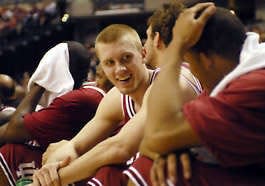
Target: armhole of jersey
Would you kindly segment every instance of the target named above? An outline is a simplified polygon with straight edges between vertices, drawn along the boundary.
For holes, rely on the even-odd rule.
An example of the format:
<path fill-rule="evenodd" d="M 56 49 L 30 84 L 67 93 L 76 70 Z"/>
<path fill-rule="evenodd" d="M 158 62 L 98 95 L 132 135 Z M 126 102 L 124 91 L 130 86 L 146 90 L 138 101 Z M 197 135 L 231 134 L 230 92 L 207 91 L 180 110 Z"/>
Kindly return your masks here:
<path fill-rule="evenodd" d="M 126 115 L 127 116 L 130 118 L 132 118 L 136 113 L 134 109 L 134 105 L 132 99 L 127 95 L 122 94 L 122 105 L 123 113 L 126 119 Z"/>
<path fill-rule="evenodd" d="M 102 94 L 103 98 L 104 97 L 106 93 L 101 89 L 95 86 L 88 85 L 84 85 L 83 88 L 88 88 L 93 89 L 97 91 Z"/>
<path fill-rule="evenodd" d="M 124 107 L 124 103 L 125 101 L 124 102 L 125 97 L 122 93 L 120 98 L 121 100 L 121 104 L 123 116 L 125 119 L 126 115 L 126 111 Z"/>
<path fill-rule="evenodd" d="M 150 78 L 150 85 L 152 83 L 157 76 L 160 71 L 160 68 L 155 68 L 157 69 L 153 70 Z"/>
<path fill-rule="evenodd" d="M 190 66 L 182 65 L 181 66 L 181 71 L 186 72 L 181 74 L 181 78 L 182 76 L 185 80 L 192 88 L 195 92 L 197 94 L 201 94 L 202 90 L 202 87 L 198 79 L 190 72 L 189 67 Z M 191 76 L 192 78 L 192 80 L 191 80 L 187 77 L 184 75 L 186 74 L 184 73 L 192 75 Z"/>

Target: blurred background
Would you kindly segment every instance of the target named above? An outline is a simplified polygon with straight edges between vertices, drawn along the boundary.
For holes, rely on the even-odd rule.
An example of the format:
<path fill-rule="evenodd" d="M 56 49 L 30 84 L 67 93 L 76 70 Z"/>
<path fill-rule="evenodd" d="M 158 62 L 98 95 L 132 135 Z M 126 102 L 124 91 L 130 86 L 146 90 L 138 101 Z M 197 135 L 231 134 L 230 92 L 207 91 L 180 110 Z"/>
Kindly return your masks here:
<path fill-rule="evenodd" d="M 57 43 L 67 40 L 76 40 L 86 45 L 88 49 L 93 53 L 94 39 L 98 32 L 104 27 L 112 23 L 125 23 L 135 28 L 143 39 L 145 38 L 146 23 L 147 19 L 157 7 L 168 1 L 164 0 L 0 0 L 0 73 L 8 74 L 18 82 L 22 82 L 33 72 L 41 58 L 47 50 Z M 225 7 L 231 9 L 244 23 L 249 31 L 255 31 L 261 35 L 261 40 L 265 39 L 265 0 L 216 0 L 215 3 L 219 6 Z M 89 77 L 92 81 L 94 77 L 94 67 L 97 61 L 94 57 Z"/>

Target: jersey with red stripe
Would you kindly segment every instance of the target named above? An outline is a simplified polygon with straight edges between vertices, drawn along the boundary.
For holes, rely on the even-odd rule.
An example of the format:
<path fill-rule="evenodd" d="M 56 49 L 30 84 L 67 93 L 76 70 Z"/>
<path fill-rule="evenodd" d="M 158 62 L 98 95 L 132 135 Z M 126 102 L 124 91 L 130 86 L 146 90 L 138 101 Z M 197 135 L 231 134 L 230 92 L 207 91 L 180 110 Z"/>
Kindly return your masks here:
<path fill-rule="evenodd" d="M 88 183 L 89 186 L 114 186 L 112 185 L 119 186 L 123 186 L 126 179 L 127 182 L 129 176 L 130 179 L 136 179 L 137 181 L 133 183 L 144 183 L 144 180 L 140 177 L 142 176 L 137 175 L 137 171 L 133 171 L 134 167 L 129 166 L 139 159 L 139 153 L 135 153 L 137 154 L 125 163 L 127 164 L 123 167 L 123 171 L 120 166 L 107 166 L 103 168 L 99 169 L 95 177 L 91 179 Z M 189 70 L 189 68 L 188 64 L 184 63 L 183 63 L 181 67 L 182 72 L 180 78 L 181 78 L 190 85 L 196 94 L 197 94 L 201 93 L 202 89 L 202 88 L 199 82 L 196 77 L 193 76 Z M 125 118 L 125 123 L 131 119 L 136 113 L 134 106 L 134 102 L 133 102 L 132 98 L 127 95 L 122 95 L 121 100 L 122 98 L 122 105 Z M 152 83 L 158 74 L 160 70 L 159 68 L 155 70 L 152 73 L 150 80 L 150 84 Z M 145 167 L 148 169 L 151 164 L 148 160 L 146 165 L 140 165 Z M 139 167 L 139 165 L 136 166 Z"/>

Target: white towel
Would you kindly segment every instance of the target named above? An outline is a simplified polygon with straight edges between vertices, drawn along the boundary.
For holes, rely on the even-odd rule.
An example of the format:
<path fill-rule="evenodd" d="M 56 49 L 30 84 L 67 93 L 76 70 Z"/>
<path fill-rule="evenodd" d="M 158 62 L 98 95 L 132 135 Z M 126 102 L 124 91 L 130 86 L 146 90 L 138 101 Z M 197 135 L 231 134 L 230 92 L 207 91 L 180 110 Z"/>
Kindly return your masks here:
<path fill-rule="evenodd" d="M 38 84 L 46 89 L 40 100 L 39 105 L 42 107 L 47 107 L 53 100 L 53 99 L 66 93 L 72 90 L 74 85 L 74 81 L 71 74 L 69 70 L 69 54 L 68 47 L 67 43 L 60 43 L 54 47 L 49 50 L 43 57 L 40 62 L 37 68 L 31 77 L 28 84 L 28 92 L 34 83 Z"/>
<path fill-rule="evenodd" d="M 223 78 L 219 84 L 214 88 L 210 95 L 212 97 L 216 96 L 219 92 L 223 90 L 230 82 L 242 75 L 257 69 L 265 68 L 265 43 L 259 43 L 259 35 L 253 32 L 247 32 L 247 37 L 243 45 L 242 50 L 240 56 L 240 62 L 238 66 L 231 72 Z"/>

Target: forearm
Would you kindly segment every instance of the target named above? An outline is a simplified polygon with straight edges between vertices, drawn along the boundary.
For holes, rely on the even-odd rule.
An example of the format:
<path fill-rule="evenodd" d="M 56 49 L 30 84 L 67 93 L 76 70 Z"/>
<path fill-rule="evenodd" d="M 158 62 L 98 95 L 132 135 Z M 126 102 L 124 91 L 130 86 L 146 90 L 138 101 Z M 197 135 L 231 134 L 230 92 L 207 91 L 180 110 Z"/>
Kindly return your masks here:
<path fill-rule="evenodd" d="M 45 90 L 44 88 L 38 85 L 34 84 L 34 85 L 31 90 L 31 91 L 27 93 L 27 94 L 21 102 L 17 108 L 15 113 L 13 117 L 15 118 L 17 116 L 22 116 L 27 113 L 34 111 L 42 95 Z"/>
<path fill-rule="evenodd" d="M 13 142 L 23 142 L 26 140 L 30 139 L 31 136 L 25 128 L 24 126 L 23 115 L 30 112 L 34 110 L 41 96 L 45 89 L 37 85 L 35 85 L 31 91 L 28 94 L 22 101 L 19 105 L 14 113 L 11 117 L 9 121 L 2 126 L 0 128 L 0 134 L 1 138 L 0 143 Z"/>
<path fill-rule="evenodd" d="M 66 167 L 59 170 L 59 173 L 62 185 L 63 185 L 75 182 L 81 180 L 85 178 L 92 177 L 99 168 L 106 165 L 125 163 L 131 156 L 131 153 L 126 151 L 126 150 L 115 141 L 111 139 L 107 139 L 109 140 L 104 141 L 96 146 L 92 149 L 74 161 L 69 165 Z"/>
<path fill-rule="evenodd" d="M 162 124 L 161 124 L 157 131 L 152 133 L 147 133 L 142 141 L 140 148 L 140 152 L 145 155 L 151 158 L 155 157 L 154 156 L 167 154 L 175 151 L 181 149 L 190 148 L 188 147 L 199 145 L 201 144 L 200 140 L 189 124 L 185 121 L 181 121 L 180 120 L 178 124 L 175 124 L 176 120 L 178 121 L 177 119 L 173 117 L 171 122 L 174 122 L 166 125 Z"/>
<path fill-rule="evenodd" d="M 113 130 L 117 125 L 112 123 L 113 124 L 105 124 L 106 122 L 98 120 L 94 118 L 81 129 L 81 130 L 71 141 L 78 155 L 80 156 L 88 151 L 104 140 L 110 136 Z"/>

